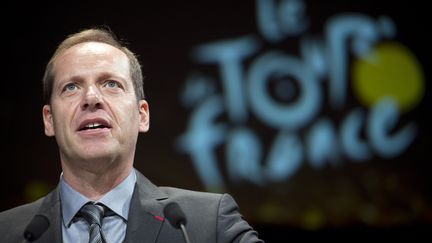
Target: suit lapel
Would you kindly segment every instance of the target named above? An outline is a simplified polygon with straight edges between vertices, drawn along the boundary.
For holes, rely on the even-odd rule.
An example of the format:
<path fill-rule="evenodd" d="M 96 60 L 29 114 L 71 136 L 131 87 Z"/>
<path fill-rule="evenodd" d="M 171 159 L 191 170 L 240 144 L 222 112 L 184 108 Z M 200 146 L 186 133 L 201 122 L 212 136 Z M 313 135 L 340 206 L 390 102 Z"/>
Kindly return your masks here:
<path fill-rule="evenodd" d="M 168 197 L 158 190 L 159 189 L 140 173 L 136 170 L 137 180 L 132 197 L 129 211 L 127 227 L 125 239 L 125 243 L 139 242 L 146 243 L 155 243 L 161 228 L 164 222 L 163 215 L 163 206 L 159 201 Z"/>
<path fill-rule="evenodd" d="M 42 215 L 48 218 L 50 222 L 49 228 L 42 235 L 36 242 L 39 243 L 45 243 L 62 242 L 62 235 L 61 230 L 62 232 L 61 221 L 61 212 L 59 192 L 58 186 L 57 188 L 47 195 L 44 199 L 39 209 L 37 214 Z"/>

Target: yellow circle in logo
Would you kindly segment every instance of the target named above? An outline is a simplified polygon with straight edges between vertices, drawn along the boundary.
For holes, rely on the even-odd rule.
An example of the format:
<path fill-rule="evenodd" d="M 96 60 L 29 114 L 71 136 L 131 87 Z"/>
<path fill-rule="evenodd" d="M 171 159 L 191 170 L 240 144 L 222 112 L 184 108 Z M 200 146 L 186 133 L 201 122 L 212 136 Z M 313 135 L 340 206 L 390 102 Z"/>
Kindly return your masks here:
<path fill-rule="evenodd" d="M 420 101 L 424 93 L 424 79 L 420 64 L 410 50 L 398 43 L 394 42 L 388 42 L 377 45 L 365 58 L 358 59 L 354 62 L 352 71 L 353 79 L 353 90 L 361 103 L 367 106 L 372 106 L 383 97 L 393 97 L 402 111 L 408 111 L 415 107 Z"/>

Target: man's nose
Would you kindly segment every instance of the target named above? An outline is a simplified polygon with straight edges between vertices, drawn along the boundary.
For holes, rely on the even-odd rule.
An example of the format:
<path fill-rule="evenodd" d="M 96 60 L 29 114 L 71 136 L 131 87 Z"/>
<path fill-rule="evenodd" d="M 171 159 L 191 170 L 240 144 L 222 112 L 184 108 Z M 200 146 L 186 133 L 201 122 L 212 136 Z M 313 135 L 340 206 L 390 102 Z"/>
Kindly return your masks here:
<path fill-rule="evenodd" d="M 84 94 L 84 98 L 83 96 L 81 107 L 84 109 L 99 109 L 102 107 L 103 103 L 102 95 L 97 87 L 93 86 L 89 86 L 85 91 Z"/>

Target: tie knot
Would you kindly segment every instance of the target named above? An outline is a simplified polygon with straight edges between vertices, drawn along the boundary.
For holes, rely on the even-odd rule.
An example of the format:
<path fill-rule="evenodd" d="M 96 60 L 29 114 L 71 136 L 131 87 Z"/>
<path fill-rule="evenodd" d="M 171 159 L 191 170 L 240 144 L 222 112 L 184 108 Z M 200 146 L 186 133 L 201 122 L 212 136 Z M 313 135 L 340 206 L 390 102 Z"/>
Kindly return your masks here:
<path fill-rule="evenodd" d="M 106 208 L 103 204 L 91 202 L 89 202 L 82 207 L 79 212 L 79 216 L 80 216 L 85 219 L 90 226 L 94 224 L 96 224 L 100 226 L 102 226 L 102 220 L 105 214 Z"/>

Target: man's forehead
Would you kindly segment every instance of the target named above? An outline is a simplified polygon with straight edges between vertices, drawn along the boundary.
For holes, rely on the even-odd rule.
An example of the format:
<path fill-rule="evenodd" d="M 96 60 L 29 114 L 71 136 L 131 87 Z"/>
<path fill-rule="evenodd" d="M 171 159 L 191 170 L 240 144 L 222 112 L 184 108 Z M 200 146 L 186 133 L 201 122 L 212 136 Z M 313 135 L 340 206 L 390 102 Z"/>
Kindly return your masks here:
<path fill-rule="evenodd" d="M 125 53 L 115 47 L 108 44 L 97 42 L 86 42 L 75 45 L 69 48 L 62 53 L 60 53 L 54 62 L 53 68 L 54 80 L 68 78 L 75 75 L 81 75 L 85 73 L 91 73 L 110 72 L 119 75 L 124 76 L 124 79 L 130 78 L 129 68 L 130 68 L 128 59 Z"/>
<path fill-rule="evenodd" d="M 60 54 L 59 55 L 57 59 L 59 59 L 62 57 L 66 56 L 71 53 L 79 55 L 98 55 L 110 53 L 115 54 L 122 55 L 127 58 L 125 53 L 119 49 L 111 45 L 105 43 L 99 42 L 83 42 L 70 47 Z"/>

